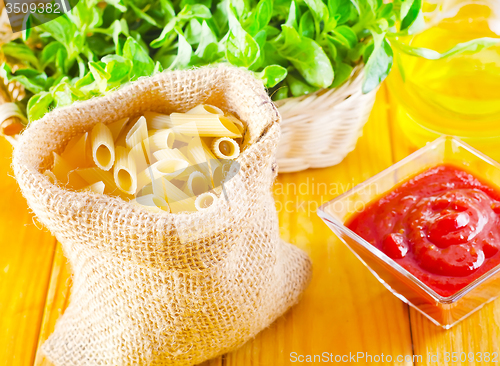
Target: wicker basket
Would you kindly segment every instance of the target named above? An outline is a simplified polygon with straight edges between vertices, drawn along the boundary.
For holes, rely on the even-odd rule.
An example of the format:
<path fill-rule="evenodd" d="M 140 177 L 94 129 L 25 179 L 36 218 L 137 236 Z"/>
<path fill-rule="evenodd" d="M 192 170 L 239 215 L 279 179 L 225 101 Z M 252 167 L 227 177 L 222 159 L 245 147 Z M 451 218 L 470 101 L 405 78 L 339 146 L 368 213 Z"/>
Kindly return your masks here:
<path fill-rule="evenodd" d="M 324 89 L 309 95 L 281 100 L 276 102 L 282 117 L 281 128 L 282 132 L 277 154 L 277 160 L 280 172 L 294 172 L 312 168 L 318 168 L 336 165 L 342 161 L 349 152 L 353 150 L 373 107 L 377 89 L 365 95 L 361 90 L 363 78 L 363 68 L 359 67 L 354 70 L 350 80 L 338 88 L 334 89 Z"/>

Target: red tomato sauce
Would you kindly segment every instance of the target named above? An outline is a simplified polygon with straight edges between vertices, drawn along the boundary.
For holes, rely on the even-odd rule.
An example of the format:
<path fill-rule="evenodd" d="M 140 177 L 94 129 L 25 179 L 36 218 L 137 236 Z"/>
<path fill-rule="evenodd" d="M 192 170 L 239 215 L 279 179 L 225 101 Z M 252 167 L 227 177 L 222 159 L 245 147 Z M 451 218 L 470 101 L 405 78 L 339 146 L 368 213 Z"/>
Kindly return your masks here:
<path fill-rule="evenodd" d="M 441 165 L 418 174 L 368 206 L 361 212 L 352 217 L 346 226 L 383 252 L 442 296 L 450 296 L 493 268 L 500 263 L 500 193 L 482 182 L 468 172 L 449 165 Z"/>

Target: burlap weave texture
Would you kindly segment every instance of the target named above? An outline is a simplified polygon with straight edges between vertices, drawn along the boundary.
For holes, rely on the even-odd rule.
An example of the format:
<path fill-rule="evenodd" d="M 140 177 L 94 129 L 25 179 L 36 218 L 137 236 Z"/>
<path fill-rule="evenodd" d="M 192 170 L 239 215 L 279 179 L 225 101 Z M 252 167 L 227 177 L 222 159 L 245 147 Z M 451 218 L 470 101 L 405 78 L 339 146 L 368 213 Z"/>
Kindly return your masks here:
<path fill-rule="evenodd" d="M 279 115 L 262 85 L 245 71 L 227 67 L 161 73 L 151 78 L 142 79 L 106 96 L 53 111 L 26 130 L 14 152 L 14 171 L 24 196 L 39 219 L 60 241 L 73 270 L 73 285 L 70 304 L 42 349 L 57 366 L 89 365 L 193 365 L 234 349 L 253 337 L 293 305 L 309 282 L 311 266 L 308 256 L 296 247 L 280 241 L 277 216 L 270 187 L 276 175 L 273 164 L 279 133 Z M 110 123 L 124 117 L 136 116 L 148 110 L 166 113 L 183 112 L 201 103 L 210 103 L 235 114 L 247 124 L 244 149 L 238 160 L 241 167 L 237 175 L 225 184 L 227 199 L 221 197 L 209 210 L 183 214 L 154 213 L 125 202 L 119 198 L 85 192 L 77 192 L 51 184 L 42 172 L 51 166 L 53 151 L 60 152 L 71 138 L 99 122 Z"/>

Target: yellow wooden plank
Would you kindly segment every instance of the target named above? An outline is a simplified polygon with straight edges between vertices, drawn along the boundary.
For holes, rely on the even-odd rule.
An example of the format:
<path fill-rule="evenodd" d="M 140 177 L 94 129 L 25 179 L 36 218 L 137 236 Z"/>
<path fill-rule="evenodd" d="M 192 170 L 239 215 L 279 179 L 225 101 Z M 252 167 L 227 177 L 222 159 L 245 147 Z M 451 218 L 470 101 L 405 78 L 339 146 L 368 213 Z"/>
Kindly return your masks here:
<path fill-rule="evenodd" d="M 381 90 L 374 110 L 356 149 L 340 164 L 330 168 L 309 170 L 297 173 L 279 175 L 275 188 L 275 196 L 279 212 L 281 237 L 307 251 L 313 262 L 313 280 L 299 304 L 242 348 L 228 355 L 226 361 L 227 366 L 271 365 L 275 366 L 292 364 L 299 355 L 321 355 L 326 352 L 334 357 L 362 352 L 374 356 L 389 355 L 394 359 L 399 355 L 412 357 L 412 349 L 407 306 L 385 289 L 317 216 L 315 212 L 318 206 L 391 165 L 392 161 L 388 128 L 385 90 Z M 359 364 L 381 364 L 374 362 L 359 359 Z M 402 361 L 391 364 L 414 364 Z M 324 189 L 325 182 L 328 189 Z"/>
<path fill-rule="evenodd" d="M 436 326 L 414 309 L 411 310 L 411 326 L 415 353 L 423 356 L 422 361 L 416 364 L 420 366 L 433 365 L 445 366 L 458 365 L 500 365 L 500 300 L 487 305 L 449 330 L 445 330 Z"/>
<path fill-rule="evenodd" d="M 47 230 L 40 230 L 41 224 L 37 224 L 24 199 L 21 194 L 10 167 L 12 148 L 3 137 L 0 141 L 0 206 L 0 365 L 32 365 L 35 353 L 55 247 L 55 240 Z"/>
<path fill-rule="evenodd" d="M 67 306 L 71 287 L 71 272 L 69 264 L 64 256 L 61 245 L 58 242 L 53 263 L 51 276 L 44 311 L 42 324 L 38 341 L 38 346 L 34 366 L 51 365 L 51 363 L 45 358 L 40 349 L 41 345 L 46 341 L 48 337 L 54 330 L 56 322 L 63 313 Z"/>
<path fill-rule="evenodd" d="M 417 311 L 410 309 L 411 329 L 414 346 L 414 354 L 422 356 L 422 361 L 415 364 L 420 365 L 500 365 L 500 300 L 496 300 L 449 330 L 444 330 L 432 323 Z M 418 149 L 405 135 L 399 124 L 399 110 L 397 100 L 394 95 L 387 91 L 391 107 L 389 117 L 393 151 L 395 160 L 400 160 Z M 457 352 L 458 357 L 468 355 L 471 351 L 475 356 L 470 363 L 468 357 L 465 362 L 452 362 L 452 352 Z M 496 363 L 491 356 L 489 362 L 484 361 L 478 362 L 479 354 L 497 352 Z M 449 352 L 450 362 L 445 361 L 446 352 Z M 439 361 L 432 363 L 435 359 Z"/>

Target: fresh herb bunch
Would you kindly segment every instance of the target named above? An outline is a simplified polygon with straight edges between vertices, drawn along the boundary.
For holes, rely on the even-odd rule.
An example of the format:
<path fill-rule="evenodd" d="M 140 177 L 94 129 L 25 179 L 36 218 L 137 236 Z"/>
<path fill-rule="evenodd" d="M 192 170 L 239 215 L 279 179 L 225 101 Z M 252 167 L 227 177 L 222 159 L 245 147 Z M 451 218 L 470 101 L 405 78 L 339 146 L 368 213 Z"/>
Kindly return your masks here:
<path fill-rule="evenodd" d="M 336 87 L 347 80 L 358 63 L 365 63 L 364 93 L 373 90 L 388 74 L 392 66 L 393 54 L 390 40 L 406 33 L 421 15 L 421 0 L 398 0 L 385 4 L 380 0 L 203 0 L 199 1 L 187 0 L 80 0 L 70 13 L 23 32 L 23 37 L 2 46 L 3 53 L 12 64 L 23 64 L 14 73 L 6 62 L 0 69 L 0 76 L 9 81 L 19 81 L 27 91 L 24 103 L 28 119 L 32 121 L 41 117 L 51 109 L 103 94 L 141 76 L 148 76 L 166 69 L 171 70 L 223 62 L 247 68 L 263 81 L 274 99 L 304 95 L 322 88 Z M 416 54 L 426 52 L 406 46 L 402 51 Z M 29 21 L 36 25 L 38 15 L 31 15 Z"/>

